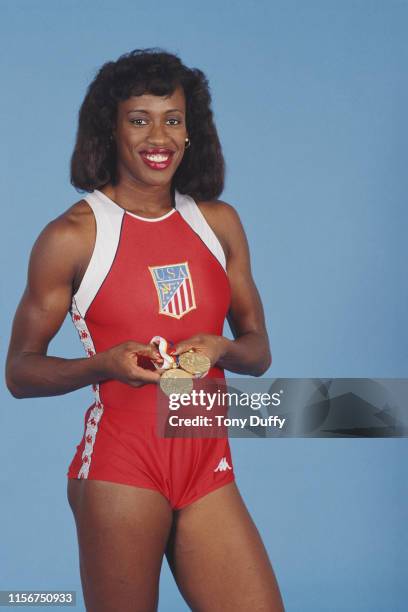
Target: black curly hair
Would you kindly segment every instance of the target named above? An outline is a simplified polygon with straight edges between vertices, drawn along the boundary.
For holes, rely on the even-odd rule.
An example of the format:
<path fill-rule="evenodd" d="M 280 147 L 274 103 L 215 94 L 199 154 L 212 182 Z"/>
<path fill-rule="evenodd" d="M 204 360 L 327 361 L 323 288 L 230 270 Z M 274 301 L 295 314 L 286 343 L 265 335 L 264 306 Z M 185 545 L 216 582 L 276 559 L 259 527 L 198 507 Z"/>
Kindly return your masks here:
<path fill-rule="evenodd" d="M 186 125 L 191 143 L 173 177 L 171 187 L 198 200 L 217 199 L 224 189 L 225 163 L 213 117 L 208 81 L 203 72 L 196 68 L 188 68 L 181 61 L 179 57 L 160 48 L 136 49 L 120 56 L 116 62 L 110 61 L 102 66 L 88 88 L 86 95 L 80 108 L 76 140 L 70 164 L 71 184 L 79 191 L 92 191 L 110 182 L 117 185 L 116 168 L 116 151 L 111 137 L 116 121 L 118 102 L 146 93 L 161 96 L 172 94 L 179 85 L 183 87 L 186 103 Z"/>

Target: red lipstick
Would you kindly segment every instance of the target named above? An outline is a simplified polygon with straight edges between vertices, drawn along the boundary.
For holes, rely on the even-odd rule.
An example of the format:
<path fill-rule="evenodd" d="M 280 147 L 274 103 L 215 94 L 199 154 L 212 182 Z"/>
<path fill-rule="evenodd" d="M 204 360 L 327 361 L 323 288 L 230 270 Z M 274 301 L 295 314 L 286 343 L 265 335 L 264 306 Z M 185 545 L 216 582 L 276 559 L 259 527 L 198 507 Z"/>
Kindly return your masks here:
<path fill-rule="evenodd" d="M 143 162 L 152 169 L 159 170 L 163 170 L 167 168 L 171 164 L 174 153 L 175 152 L 171 150 L 166 148 L 155 148 L 151 148 L 140 152 Z M 146 156 L 160 156 L 160 159 L 149 158 Z"/>

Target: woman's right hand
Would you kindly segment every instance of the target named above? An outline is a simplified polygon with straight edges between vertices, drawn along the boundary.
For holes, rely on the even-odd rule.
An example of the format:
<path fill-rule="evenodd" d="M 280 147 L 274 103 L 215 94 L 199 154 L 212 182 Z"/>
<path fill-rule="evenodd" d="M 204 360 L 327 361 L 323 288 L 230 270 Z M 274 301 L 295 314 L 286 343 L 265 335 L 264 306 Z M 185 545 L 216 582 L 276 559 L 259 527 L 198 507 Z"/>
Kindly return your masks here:
<path fill-rule="evenodd" d="M 160 379 L 160 368 L 154 371 L 142 366 L 150 364 L 149 360 L 154 360 L 158 366 L 163 363 L 163 359 L 156 347 L 152 344 L 144 344 L 133 341 L 126 341 L 94 356 L 100 360 L 101 373 L 104 379 L 115 379 L 135 387 L 148 383 L 157 383 Z"/>

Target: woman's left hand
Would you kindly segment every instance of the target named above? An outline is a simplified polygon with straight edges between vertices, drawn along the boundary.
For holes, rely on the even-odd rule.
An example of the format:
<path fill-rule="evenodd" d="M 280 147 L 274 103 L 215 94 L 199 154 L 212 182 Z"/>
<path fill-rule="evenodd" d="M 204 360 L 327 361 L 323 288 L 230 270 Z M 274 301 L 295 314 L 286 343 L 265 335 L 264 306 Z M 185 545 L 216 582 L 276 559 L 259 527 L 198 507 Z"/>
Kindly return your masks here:
<path fill-rule="evenodd" d="M 179 342 L 169 351 L 169 354 L 173 354 L 177 353 L 179 355 L 191 349 L 193 349 L 198 352 L 203 352 L 210 360 L 212 368 L 226 352 L 228 343 L 231 342 L 226 337 L 209 334 L 198 334 Z"/>

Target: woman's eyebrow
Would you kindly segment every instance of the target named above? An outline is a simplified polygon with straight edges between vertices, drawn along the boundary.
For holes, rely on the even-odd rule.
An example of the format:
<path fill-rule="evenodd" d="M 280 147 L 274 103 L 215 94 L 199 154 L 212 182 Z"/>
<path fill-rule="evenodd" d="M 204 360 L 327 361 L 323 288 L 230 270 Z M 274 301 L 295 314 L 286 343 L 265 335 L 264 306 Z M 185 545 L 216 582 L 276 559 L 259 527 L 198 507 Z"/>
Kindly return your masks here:
<path fill-rule="evenodd" d="M 149 111 L 144 109 L 139 109 L 135 108 L 128 111 L 128 115 L 129 114 L 132 112 L 138 112 L 142 113 L 149 114 Z M 166 113 L 173 112 L 184 112 L 180 109 L 174 108 L 175 109 L 170 109 L 165 111 Z"/>

